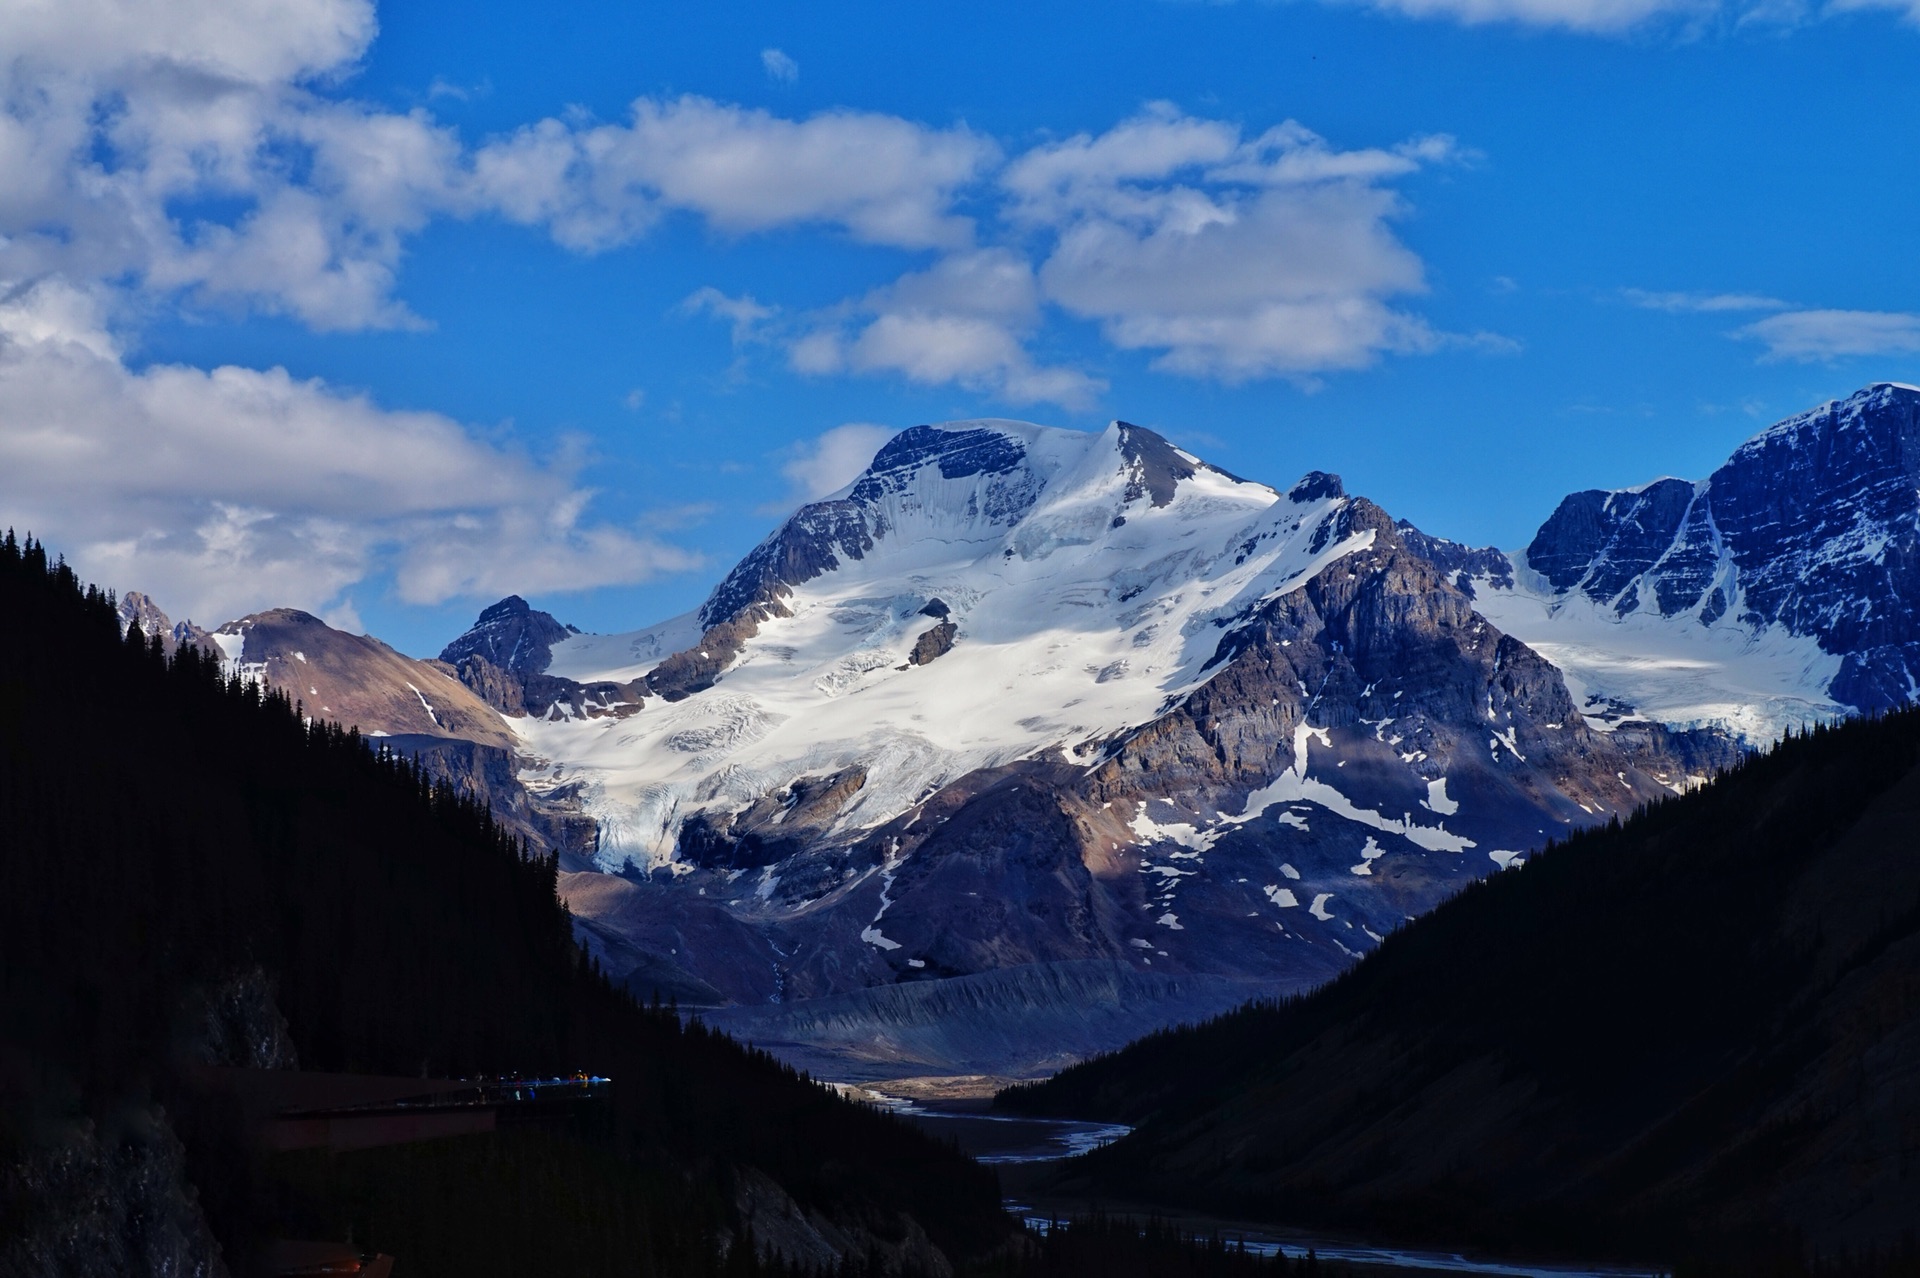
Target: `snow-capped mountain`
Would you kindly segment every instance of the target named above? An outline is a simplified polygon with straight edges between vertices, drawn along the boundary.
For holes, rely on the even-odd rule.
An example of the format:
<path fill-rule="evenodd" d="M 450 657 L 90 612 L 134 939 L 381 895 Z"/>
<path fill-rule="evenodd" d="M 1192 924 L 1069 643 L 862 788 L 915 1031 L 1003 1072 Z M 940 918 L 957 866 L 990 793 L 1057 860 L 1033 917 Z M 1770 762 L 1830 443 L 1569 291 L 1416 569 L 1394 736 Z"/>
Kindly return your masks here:
<path fill-rule="evenodd" d="M 1480 609 L 1557 664 L 1600 727 L 1632 714 L 1670 724 L 1726 726 L 1759 745 L 1794 724 L 1910 703 L 1920 689 L 1920 388 L 1883 382 L 1779 423 L 1751 439 L 1704 481 L 1664 478 L 1631 490 L 1578 492 L 1566 498 L 1514 564 L 1511 584 L 1481 578 Z"/>
<path fill-rule="evenodd" d="M 589 938 L 616 972 L 745 1004 L 781 1004 L 926 980 L 1098 960 L 1125 972 L 1194 976 L 1162 1021 L 1259 989 L 1300 988 L 1341 969 L 1403 919 L 1569 827 L 1627 810 L 1712 766 L 1716 744 L 1651 730 L 1608 735 L 1587 724 L 1555 668 L 1476 611 L 1467 578 L 1500 579 L 1504 559 L 1419 534 L 1317 472 L 1283 492 L 1234 477 L 1124 422 L 1096 435 L 998 420 L 917 427 L 894 438 L 847 489 L 800 510 L 729 574 L 698 613 L 623 636 L 581 636 L 509 599 L 442 655 L 494 704 L 535 710 L 513 717 L 531 790 L 563 790 L 598 828 L 595 868 L 566 885 Z M 595 696 L 527 697 L 541 679 Z"/>
<path fill-rule="evenodd" d="M 1463 883 L 1521 859 L 1555 834 L 1684 787 L 1793 723 L 1911 700 L 1920 663 L 1920 390 L 1882 384 L 1764 431 L 1709 478 L 1567 497 L 1523 553 L 1469 548 L 1413 529 L 1318 471 L 1282 491 L 1238 478 L 1124 422 L 1096 435 L 1005 421 L 958 422 L 901 432 L 845 490 L 799 510 L 731 571 L 697 612 L 623 635 L 586 635 L 510 596 L 428 663 L 283 609 L 201 632 L 128 595 L 122 613 L 170 640 L 215 646 L 241 671 L 422 757 L 563 858 L 563 885 L 588 946 L 633 988 L 717 1007 L 710 1018 L 833 1072 L 1044 1068 L 1167 1023 L 1321 981 Z"/>

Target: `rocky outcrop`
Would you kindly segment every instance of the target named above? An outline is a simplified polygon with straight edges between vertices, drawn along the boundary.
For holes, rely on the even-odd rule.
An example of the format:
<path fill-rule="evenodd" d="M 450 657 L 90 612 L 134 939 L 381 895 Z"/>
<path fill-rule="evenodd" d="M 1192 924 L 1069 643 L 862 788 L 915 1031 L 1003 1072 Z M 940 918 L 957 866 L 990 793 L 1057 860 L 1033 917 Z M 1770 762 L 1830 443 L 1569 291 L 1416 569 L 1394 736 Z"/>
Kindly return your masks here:
<path fill-rule="evenodd" d="M 681 829 L 680 848 L 687 863 L 710 869 L 739 870 L 768 866 L 813 849 L 827 834 L 846 806 L 866 782 L 866 770 L 856 765 L 827 776 L 796 778 L 790 785 L 766 795 L 745 810 L 728 813 L 704 811 L 693 814 Z"/>
<path fill-rule="evenodd" d="M 780 1260 L 805 1271 L 829 1272 L 855 1264 L 877 1266 L 879 1272 L 924 1275 L 928 1278 L 952 1278 L 953 1264 L 932 1242 L 919 1222 L 904 1214 L 886 1221 L 839 1219 L 801 1205 L 772 1178 L 750 1167 L 732 1171 L 734 1217 L 742 1231 L 727 1246 L 751 1245 L 762 1260 Z"/>
<path fill-rule="evenodd" d="M 417 759 L 432 775 L 446 780 L 456 789 L 488 805 L 496 821 L 526 841 L 531 850 L 559 853 L 568 867 L 588 863 L 597 845 L 597 826 L 579 805 L 576 785 L 548 786 L 535 793 L 520 778 L 522 759 L 516 750 L 493 744 L 433 735 L 398 734 L 381 739 L 382 746 Z"/>
<path fill-rule="evenodd" d="M 66 1278 L 70 1275 L 114 1275 L 129 1278 L 224 1278 L 228 1271 L 221 1248 L 208 1227 L 187 1174 L 185 1152 L 159 1105 L 128 1106 L 105 1124 L 75 1119 L 43 1126 L 28 1143 L 10 1144 L 0 1156 L 0 1202 L 5 1202 L 7 1227 L 0 1235 L 0 1272 L 11 1278 Z"/>
<path fill-rule="evenodd" d="M 918 635 L 908 655 L 909 665 L 926 665 L 951 650 L 959 628 L 952 621 L 944 621 Z"/>

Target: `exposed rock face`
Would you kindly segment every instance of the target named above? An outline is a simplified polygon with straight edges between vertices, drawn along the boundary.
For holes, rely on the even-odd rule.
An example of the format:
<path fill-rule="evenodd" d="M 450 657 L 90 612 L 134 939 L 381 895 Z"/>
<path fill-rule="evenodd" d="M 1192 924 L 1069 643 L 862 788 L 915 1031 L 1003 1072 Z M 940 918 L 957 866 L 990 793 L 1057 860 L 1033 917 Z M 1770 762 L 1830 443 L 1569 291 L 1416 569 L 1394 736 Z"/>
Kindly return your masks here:
<path fill-rule="evenodd" d="M 364 734 L 453 738 L 511 750 L 516 741 L 498 713 L 479 700 L 442 665 L 412 660 L 370 636 L 355 636 L 333 629 L 313 615 L 295 609 L 274 609 L 225 624 L 212 634 L 221 651 L 242 671 L 299 700 L 309 715 L 359 727 Z"/>
<path fill-rule="evenodd" d="M 528 713 L 524 678 L 500 667 L 479 653 L 472 653 L 449 664 L 443 655 L 441 661 L 459 681 L 489 706 L 510 717 L 521 717 Z"/>
<path fill-rule="evenodd" d="M 806 851 L 827 836 L 844 809 L 866 782 L 866 769 L 855 766 L 828 776 L 799 778 L 784 789 L 767 794 L 745 810 L 733 813 L 698 812 L 689 817 L 680 834 L 680 850 L 688 863 L 710 869 L 741 870 L 770 865 Z"/>
<path fill-rule="evenodd" d="M 735 1217 L 752 1232 L 753 1245 L 762 1259 L 779 1259 L 811 1271 L 828 1272 L 853 1263 L 878 1263 L 881 1272 L 922 1274 L 932 1278 L 952 1278 L 953 1264 L 931 1241 L 918 1222 L 906 1214 L 889 1221 L 836 1219 L 802 1206 L 775 1181 L 756 1169 L 746 1168 L 732 1172 Z"/>
<path fill-rule="evenodd" d="M 1808 638 L 1837 661 L 1810 671 L 1809 695 L 1867 712 L 1909 703 L 1920 685 L 1920 390 L 1885 382 L 1780 423 L 1755 437 L 1701 483 L 1666 478 L 1636 490 L 1579 492 L 1566 498 L 1526 550 L 1526 564 L 1559 597 L 1579 596 L 1619 616 L 1660 617 L 1694 626 Z"/>
<path fill-rule="evenodd" d="M 579 813 L 575 788 L 565 783 L 552 784 L 536 796 L 520 781 L 519 740 L 503 718 L 502 704 L 528 710 L 520 682 L 476 652 L 462 658 L 462 667 L 406 657 L 371 637 L 346 634 L 299 610 L 277 609 L 229 622 L 208 636 L 208 644 L 225 657 L 234 672 L 259 680 L 298 701 L 309 717 L 334 720 L 423 763 L 434 774 L 491 805 L 496 818 L 539 850 L 560 852 L 573 865 L 592 856 L 597 839 L 594 823 Z M 462 678 L 472 678 L 488 695 L 477 694 Z M 573 684 L 574 696 L 587 691 Z"/>
<path fill-rule="evenodd" d="M 952 621 L 944 621 L 919 635 L 908 655 L 908 662 L 913 665 L 926 665 L 951 650 L 959 628 Z"/>
<path fill-rule="evenodd" d="M 170 655 L 183 644 L 200 647 L 210 651 L 217 651 L 209 632 L 189 620 L 174 624 L 151 598 L 142 592 L 135 590 L 120 596 L 118 608 L 122 628 L 137 622 L 143 633 L 150 637 L 157 635 L 161 637 L 164 650 Z"/>
<path fill-rule="evenodd" d="M 68 1275 L 122 1275 L 126 1278 L 225 1278 L 228 1270 L 186 1175 L 185 1152 L 160 1107 L 152 1106 L 120 1114 L 109 1130 L 81 1120 L 36 1133 L 34 1141 L 11 1148 L 0 1162 L 0 1201 L 7 1203 L 8 1231 L 0 1237 L 0 1272 L 12 1278 L 64 1278 Z"/>
<path fill-rule="evenodd" d="M 439 659 L 457 667 L 463 658 L 479 655 L 500 670 L 522 677 L 544 673 L 550 663 L 552 644 L 576 632 L 547 613 L 535 610 L 520 596 L 512 595 L 483 610 L 472 627 L 444 648 Z"/>
<path fill-rule="evenodd" d="M 299 1062 L 288 1024 L 277 1005 L 274 984 L 264 969 L 257 966 L 235 973 L 216 985 L 194 989 L 182 1002 L 180 1056 L 203 1066 L 245 1069 L 297 1069 Z"/>
<path fill-rule="evenodd" d="M 515 595 L 484 609 L 472 627 L 444 648 L 439 659 L 467 687 L 489 705 L 506 715 L 589 717 L 629 714 L 639 709 L 645 688 L 637 682 L 599 681 L 584 684 L 548 673 L 553 645 L 579 633 Z"/>

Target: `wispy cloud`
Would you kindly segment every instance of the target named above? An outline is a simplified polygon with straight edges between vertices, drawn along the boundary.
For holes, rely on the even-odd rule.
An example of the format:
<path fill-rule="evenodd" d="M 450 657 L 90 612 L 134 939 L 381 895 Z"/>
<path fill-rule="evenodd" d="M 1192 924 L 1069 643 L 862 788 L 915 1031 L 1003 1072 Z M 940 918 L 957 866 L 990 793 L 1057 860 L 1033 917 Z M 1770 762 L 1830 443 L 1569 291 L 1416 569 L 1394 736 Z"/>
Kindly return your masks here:
<path fill-rule="evenodd" d="M 1784 310 L 1791 307 L 1791 303 L 1763 295 L 1735 293 L 1662 292 L 1629 288 L 1621 290 L 1621 296 L 1633 305 L 1648 309 L 1677 313 L 1703 313 Z"/>
<path fill-rule="evenodd" d="M 1920 314 L 1911 313 L 1824 309 L 1794 311 L 1773 315 L 1735 331 L 1734 336 L 1763 343 L 1767 361 L 1825 362 L 1848 357 L 1920 353 Z"/>
<path fill-rule="evenodd" d="M 1330 4 L 1364 8 L 1421 19 L 1449 21 L 1469 26 L 1506 25 L 1567 31 L 1594 36 L 1619 36 L 1665 26 L 1694 33 L 1711 25 L 1791 27 L 1835 13 L 1871 9 L 1892 10 L 1920 26 L 1920 0 L 1772 0 L 1325 0 Z"/>
<path fill-rule="evenodd" d="M 799 65 L 797 61 L 780 49 L 771 47 L 762 50 L 760 56 L 764 71 L 770 81 L 779 84 L 794 84 L 799 76 Z"/>
<path fill-rule="evenodd" d="M 855 422 L 837 426 L 811 439 L 793 446 L 781 467 L 782 474 L 789 481 L 791 502 L 807 502 L 823 498 L 848 484 L 866 468 L 880 448 L 896 433 L 892 428 L 876 424 Z"/>
<path fill-rule="evenodd" d="M 778 313 L 778 308 L 761 304 L 749 294 L 731 296 L 712 286 L 706 286 L 685 298 L 677 308 L 684 314 L 699 316 L 703 315 L 725 320 L 729 324 L 732 342 L 737 346 L 745 345 L 754 339 L 760 326 Z"/>

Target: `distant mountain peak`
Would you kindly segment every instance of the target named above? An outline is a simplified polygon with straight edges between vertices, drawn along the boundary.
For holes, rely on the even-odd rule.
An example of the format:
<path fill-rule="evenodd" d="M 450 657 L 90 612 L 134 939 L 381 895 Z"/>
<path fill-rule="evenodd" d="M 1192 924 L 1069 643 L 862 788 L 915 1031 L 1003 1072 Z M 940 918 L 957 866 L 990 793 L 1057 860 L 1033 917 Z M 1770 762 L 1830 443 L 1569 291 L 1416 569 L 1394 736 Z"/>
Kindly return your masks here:
<path fill-rule="evenodd" d="M 509 595 L 481 611 L 472 627 L 444 647 L 439 659 L 457 667 L 466 657 L 481 656 L 495 667 L 521 677 L 543 674 L 551 660 L 551 645 L 577 632 L 548 613 L 534 609 L 522 596 Z"/>
<path fill-rule="evenodd" d="M 1346 497 L 1346 492 L 1342 479 L 1336 474 L 1316 470 L 1310 471 L 1288 491 L 1288 498 L 1298 505 L 1318 500 Z"/>

